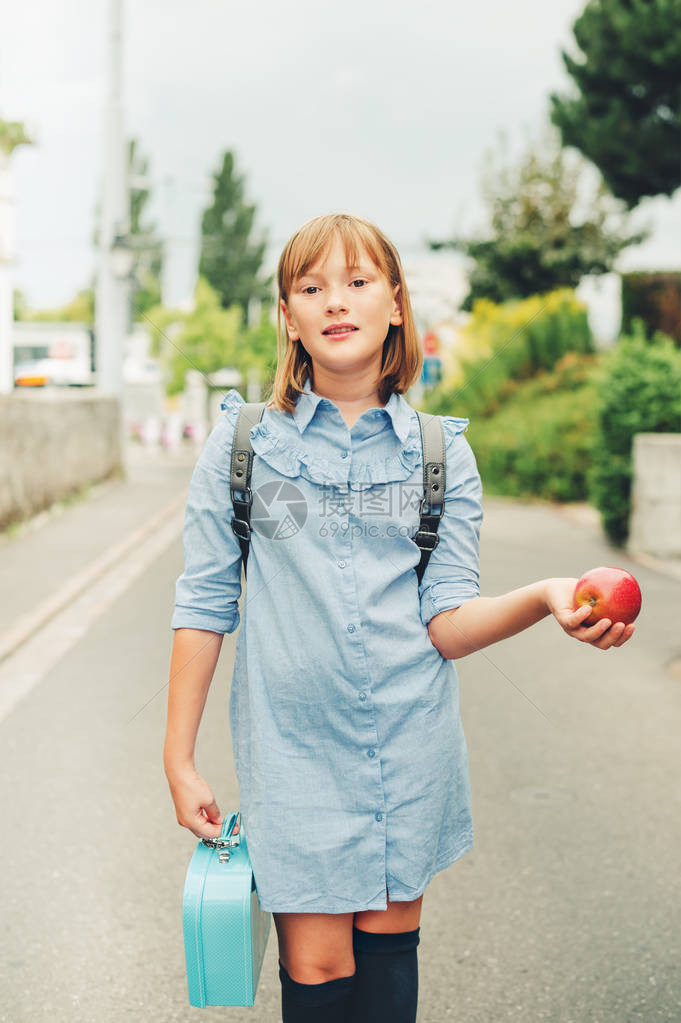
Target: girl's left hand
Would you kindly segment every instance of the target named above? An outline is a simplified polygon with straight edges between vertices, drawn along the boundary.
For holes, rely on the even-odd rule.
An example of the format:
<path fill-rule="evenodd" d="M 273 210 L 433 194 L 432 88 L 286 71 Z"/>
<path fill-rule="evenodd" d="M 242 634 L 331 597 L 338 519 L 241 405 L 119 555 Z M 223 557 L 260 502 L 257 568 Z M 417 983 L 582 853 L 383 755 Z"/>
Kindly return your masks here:
<path fill-rule="evenodd" d="M 547 607 L 567 634 L 574 638 L 603 650 L 622 646 L 635 632 L 635 624 L 613 623 L 610 619 L 604 618 L 589 626 L 583 626 L 583 621 L 591 614 L 591 606 L 584 605 L 575 611 L 573 607 L 573 596 L 575 587 L 579 580 L 575 578 L 554 578 L 545 581 L 545 599 Z"/>

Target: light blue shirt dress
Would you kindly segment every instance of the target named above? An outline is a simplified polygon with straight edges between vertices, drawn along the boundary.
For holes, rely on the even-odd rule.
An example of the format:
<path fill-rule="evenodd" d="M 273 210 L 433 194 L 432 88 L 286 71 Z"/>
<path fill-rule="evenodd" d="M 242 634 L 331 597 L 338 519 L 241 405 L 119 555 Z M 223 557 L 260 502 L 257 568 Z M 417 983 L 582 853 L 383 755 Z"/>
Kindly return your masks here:
<path fill-rule="evenodd" d="M 482 488 L 475 458 L 464 433 L 469 420 L 444 415 L 447 483 L 439 539 L 419 587 L 415 569 L 421 554 L 413 541 L 423 489 L 422 451 L 417 414 L 402 395 L 393 394 L 385 407 L 366 410 L 349 430 L 336 404 L 312 392 L 308 378 L 293 414 L 268 409 L 250 432 L 253 449 L 251 536 L 248 571 L 230 693 L 230 720 L 242 816 L 260 905 L 264 911 L 337 913 L 386 909 L 386 890 L 391 901 L 411 901 L 423 893 L 431 878 L 470 849 L 473 838 L 467 751 L 460 715 L 457 671 L 432 645 L 426 626 L 433 616 L 479 595 L 479 544 Z M 234 428 L 243 397 L 232 389 L 223 400 L 223 413 L 198 458 L 189 488 L 184 533 L 185 568 L 177 583 L 172 626 L 231 633 L 240 625 L 241 549 L 231 527 L 230 464 Z"/>

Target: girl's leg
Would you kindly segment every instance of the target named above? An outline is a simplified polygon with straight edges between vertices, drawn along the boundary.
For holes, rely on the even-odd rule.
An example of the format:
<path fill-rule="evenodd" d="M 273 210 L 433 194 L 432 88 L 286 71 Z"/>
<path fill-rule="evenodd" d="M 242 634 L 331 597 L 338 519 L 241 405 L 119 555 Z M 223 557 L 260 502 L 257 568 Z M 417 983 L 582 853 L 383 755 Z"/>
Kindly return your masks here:
<path fill-rule="evenodd" d="M 354 982 L 355 968 L 352 939 L 354 914 L 273 913 L 279 944 L 279 974 L 282 987 L 282 1020 L 286 1023 L 346 1023 L 349 999 Z"/>
<path fill-rule="evenodd" d="M 375 933 L 410 931 L 419 928 L 422 908 L 423 895 L 411 902 L 391 902 L 386 891 L 387 910 L 371 910 L 354 913 L 354 927 L 363 931 Z"/>
<path fill-rule="evenodd" d="M 348 1019 L 355 1023 L 415 1023 L 418 997 L 418 972 L 417 949 L 419 937 L 422 896 L 412 902 L 402 903 L 389 903 L 386 911 L 366 911 L 356 913 L 353 930 L 353 944 L 356 967 L 355 981 L 349 1005 Z"/>

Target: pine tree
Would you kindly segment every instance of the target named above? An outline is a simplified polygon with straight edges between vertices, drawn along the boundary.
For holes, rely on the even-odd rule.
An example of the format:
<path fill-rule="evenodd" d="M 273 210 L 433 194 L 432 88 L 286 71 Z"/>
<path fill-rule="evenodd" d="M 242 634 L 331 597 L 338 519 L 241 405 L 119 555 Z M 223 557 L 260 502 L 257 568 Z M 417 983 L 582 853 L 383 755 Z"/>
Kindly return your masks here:
<path fill-rule="evenodd" d="M 214 176 L 214 202 L 204 213 L 202 220 L 202 236 L 199 272 L 219 294 L 222 307 L 227 308 L 236 303 L 246 317 L 250 299 L 266 297 L 266 282 L 261 282 L 258 276 L 262 263 L 266 242 L 251 239 L 257 207 L 244 202 L 244 176 L 236 173 L 234 153 L 227 151 L 224 155 L 221 168 Z"/>

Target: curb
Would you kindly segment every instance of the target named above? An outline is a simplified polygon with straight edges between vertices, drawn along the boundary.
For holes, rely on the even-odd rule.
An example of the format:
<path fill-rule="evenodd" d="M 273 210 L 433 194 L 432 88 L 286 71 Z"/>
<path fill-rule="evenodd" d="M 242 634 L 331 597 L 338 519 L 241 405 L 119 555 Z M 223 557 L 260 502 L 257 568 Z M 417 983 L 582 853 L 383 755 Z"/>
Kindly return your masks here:
<path fill-rule="evenodd" d="M 167 520 L 180 511 L 186 502 L 187 495 L 184 491 L 179 497 L 175 497 L 150 519 L 127 537 L 106 551 L 92 563 L 72 577 L 48 597 L 16 620 L 14 624 L 0 636 L 0 663 L 12 654 L 38 630 L 132 550 L 139 546 Z"/>
<path fill-rule="evenodd" d="M 564 503 L 512 498 L 501 495 L 490 495 L 490 500 L 499 501 L 512 501 L 534 507 L 547 508 L 566 518 L 574 524 L 590 531 L 612 549 L 615 555 L 620 554 L 634 562 L 668 577 L 681 581 L 681 558 L 660 557 L 629 547 L 613 548 L 601 524 L 601 515 L 595 507 L 585 502 L 572 502 Z"/>
<path fill-rule="evenodd" d="M 681 581 L 681 559 L 677 558 L 673 559 L 663 559 L 647 553 L 635 550 L 627 552 L 628 557 L 639 564 L 668 577 Z"/>

